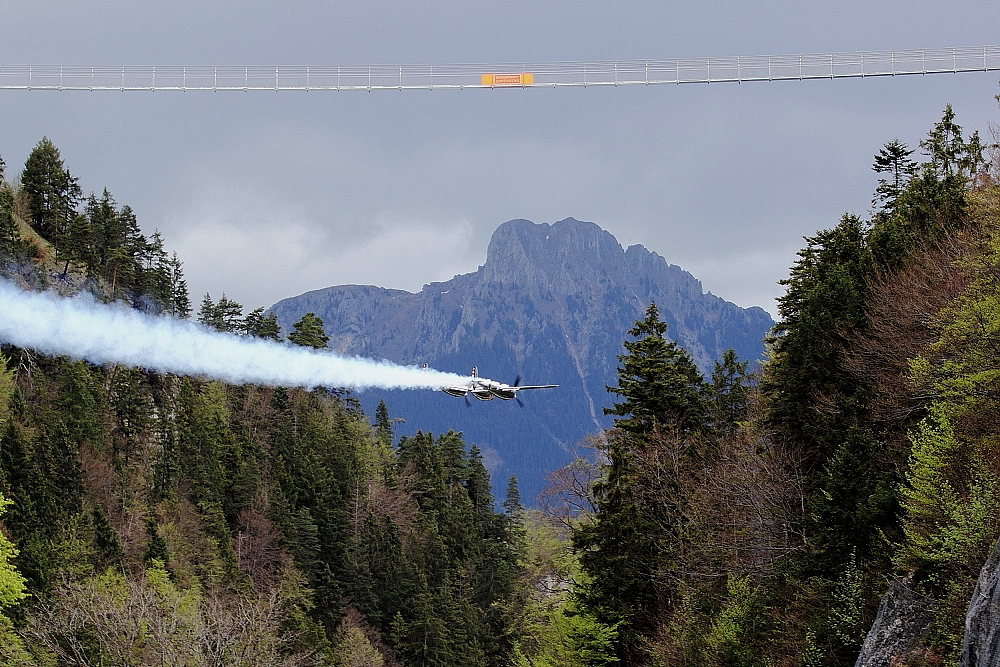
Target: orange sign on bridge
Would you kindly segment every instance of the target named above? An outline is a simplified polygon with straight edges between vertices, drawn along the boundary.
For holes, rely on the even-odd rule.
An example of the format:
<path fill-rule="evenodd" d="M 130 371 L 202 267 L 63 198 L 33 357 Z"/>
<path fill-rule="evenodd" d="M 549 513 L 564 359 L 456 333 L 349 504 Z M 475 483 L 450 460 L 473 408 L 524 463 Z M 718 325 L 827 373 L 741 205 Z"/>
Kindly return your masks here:
<path fill-rule="evenodd" d="M 534 75 L 530 72 L 523 72 L 519 73 L 485 73 L 481 75 L 481 85 L 486 86 L 524 86 L 533 85 L 534 81 Z"/>

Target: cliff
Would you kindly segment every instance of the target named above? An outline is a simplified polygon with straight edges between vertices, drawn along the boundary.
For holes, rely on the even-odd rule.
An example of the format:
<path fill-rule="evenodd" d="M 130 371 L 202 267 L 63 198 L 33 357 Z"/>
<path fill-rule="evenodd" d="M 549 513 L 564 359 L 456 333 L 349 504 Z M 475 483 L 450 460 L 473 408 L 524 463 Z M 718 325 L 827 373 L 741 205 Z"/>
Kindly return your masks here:
<path fill-rule="evenodd" d="M 489 244 L 486 262 L 475 272 L 425 286 L 418 294 L 355 284 L 330 287 L 282 300 L 272 307 L 285 331 L 305 312 L 313 311 L 324 320 L 330 347 L 341 354 L 380 358 L 406 364 L 421 364 L 465 374 L 475 364 L 484 376 L 511 383 L 518 374 L 527 383 L 558 383 L 560 389 L 523 396 L 527 406 L 522 412 L 515 403 L 479 405 L 467 410 L 463 402 L 440 394 L 401 392 L 367 392 L 360 398 L 368 409 L 384 397 L 392 415 L 405 419 L 405 431 L 461 429 L 469 440 L 480 445 L 499 480 L 516 473 L 529 501 L 541 486 L 541 472 L 565 464 L 576 441 L 611 424 L 600 409 L 611 404 L 605 386 L 615 384 L 617 361 L 626 332 L 655 300 L 672 336 L 682 344 L 705 372 L 726 348 L 734 348 L 741 358 L 756 361 L 763 356 L 762 338 L 774 323 L 762 308 L 742 308 L 704 291 L 698 279 L 638 244 L 624 249 L 612 235 L 595 224 L 569 218 L 550 225 L 515 219 L 498 227 Z"/>

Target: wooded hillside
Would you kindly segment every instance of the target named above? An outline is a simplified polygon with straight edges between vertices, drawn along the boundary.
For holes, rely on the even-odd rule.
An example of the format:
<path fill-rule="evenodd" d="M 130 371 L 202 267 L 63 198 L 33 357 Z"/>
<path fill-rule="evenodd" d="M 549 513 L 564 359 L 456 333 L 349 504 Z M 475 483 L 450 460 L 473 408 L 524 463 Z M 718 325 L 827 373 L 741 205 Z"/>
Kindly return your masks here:
<path fill-rule="evenodd" d="M 808 239 L 791 271 L 762 373 L 748 375 L 747 364 L 728 351 L 705 377 L 684 348 L 671 340 L 656 304 L 628 331 L 604 408 L 616 426 L 580 444 L 590 454 L 551 474 L 537 509 L 526 510 L 512 478 L 499 513 L 480 452 L 455 433 L 394 438 L 392 417 L 383 403 L 370 420 L 346 391 L 238 386 L 111 365 L 98 366 L 5 346 L 0 371 L 0 612 L 0 665 L 138 665 L 172 664 L 585 667 L 608 666 L 828 667 L 852 665 L 891 581 L 919 595 L 930 615 L 893 659 L 910 666 L 958 665 L 966 609 L 979 571 L 1000 534 L 997 337 L 1000 321 L 1000 150 L 963 131 L 949 106 L 916 150 L 891 140 L 874 157 L 878 183 L 869 220 L 851 214 Z M 4 274 L 25 286 L 71 293 L 80 289 L 165 316 L 187 316 L 190 309 L 180 264 L 107 194 L 84 202 L 52 145 L 43 140 L 29 159 L 44 176 L 0 187 L 0 250 Z M 236 335 L 278 338 L 276 319 L 206 295 L 198 315 L 203 324 Z M 326 346 L 320 317 L 304 312 L 288 344 Z"/>
<path fill-rule="evenodd" d="M 921 596 L 933 619 L 896 658 L 899 665 L 958 665 L 966 611 L 975 581 L 1000 532 L 996 342 L 1000 235 L 1000 165 L 996 145 L 984 147 L 977 133 L 964 134 L 949 106 L 920 146 L 924 162 L 898 140 L 887 143 L 872 167 L 880 175 L 870 220 L 846 214 L 837 225 L 809 238 L 788 278 L 766 365 L 756 384 L 746 377 L 719 393 L 733 373 L 720 368 L 706 383 L 666 341 L 654 307 L 632 332 L 619 368 L 616 428 L 599 448 L 607 458 L 586 489 L 596 513 L 567 513 L 587 580 L 579 591 L 584 608 L 618 631 L 616 654 L 623 665 L 853 665 L 888 583 L 895 579 Z M 562 498 L 577 492 L 562 474 Z"/>
<path fill-rule="evenodd" d="M 4 345 L 0 367 L 0 488 L 5 506 L 2 528 L 11 541 L 0 545 L 0 664 L 145 665 L 396 665 L 503 665 L 510 651 L 513 590 L 517 573 L 519 505 L 514 500 L 509 515 L 496 512 L 489 477 L 477 449 L 465 445 L 460 434 L 419 435 L 393 442 L 390 416 L 381 409 L 374 425 L 345 391 L 239 386 L 112 365 L 101 367 Z M 108 193 L 84 200 L 54 146 L 44 138 L 29 158 L 17 187 L 5 183 L 0 193 L 3 274 L 24 286 L 72 293 L 84 289 L 105 300 L 122 300 L 147 312 L 184 317 L 191 311 L 179 261 L 163 252 L 159 235 L 143 236 L 128 206 L 119 208 Z M 277 325 L 259 309 L 244 316 L 239 303 L 205 296 L 198 317 L 206 325 L 238 335 L 277 338 Z M 290 343 L 320 348 L 327 342 L 313 314 L 305 314 L 289 337 Z"/>

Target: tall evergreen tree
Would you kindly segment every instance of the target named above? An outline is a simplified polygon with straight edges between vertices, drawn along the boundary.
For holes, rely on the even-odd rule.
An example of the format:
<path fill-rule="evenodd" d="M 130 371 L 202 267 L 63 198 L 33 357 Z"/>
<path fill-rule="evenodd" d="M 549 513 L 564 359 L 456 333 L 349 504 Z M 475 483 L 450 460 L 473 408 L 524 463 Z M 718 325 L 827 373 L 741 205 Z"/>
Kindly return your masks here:
<path fill-rule="evenodd" d="M 20 234 L 13 216 L 13 210 L 14 200 L 13 193 L 7 184 L 0 179 L 0 257 L 17 255 L 21 249 L 21 243 Z"/>
<path fill-rule="evenodd" d="M 511 475 L 508 482 L 506 496 L 503 505 L 506 514 L 509 518 L 514 519 L 520 517 L 524 510 L 524 508 L 521 503 L 521 499 L 520 492 L 516 475 Z"/>
<path fill-rule="evenodd" d="M 375 412 L 375 427 L 376 435 L 382 443 L 388 446 L 392 445 L 394 438 L 394 431 L 387 407 L 384 400 L 380 399 Z"/>
<path fill-rule="evenodd" d="M 631 435 L 648 436 L 657 428 L 669 427 L 681 431 L 696 429 L 703 425 L 707 418 L 706 389 L 702 376 L 686 351 L 675 343 L 664 338 L 666 324 L 660 320 L 656 303 L 650 303 L 643 320 L 638 321 L 628 334 L 636 340 L 624 342 L 628 354 L 619 356 L 618 387 L 607 387 L 608 391 L 625 399 L 609 408 L 604 408 L 604 413 L 617 416 L 615 426 Z"/>
<path fill-rule="evenodd" d="M 725 434 L 735 427 L 737 421 L 745 419 L 749 400 L 749 388 L 747 384 L 747 373 L 748 361 L 739 362 L 734 349 L 724 351 L 723 360 L 714 362 L 710 385 L 710 420 L 717 433 Z"/>
<path fill-rule="evenodd" d="M 280 341 L 280 327 L 278 324 L 276 316 L 273 312 L 264 316 L 264 307 L 259 307 L 246 315 L 243 324 L 243 333 L 249 336 L 276 341 Z"/>
<path fill-rule="evenodd" d="M 82 192 L 75 177 L 65 168 L 59 152 L 48 138 L 43 137 L 29 155 L 21 175 L 21 188 L 27 197 L 30 223 L 35 230 L 52 242 L 58 244 L 76 212 L 76 208 L 82 197 Z"/>
<path fill-rule="evenodd" d="M 323 321 L 312 312 L 307 312 L 300 320 L 293 324 L 293 331 L 287 335 L 288 340 L 294 344 L 318 349 L 326 347 L 329 339 L 323 328 Z"/>
<path fill-rule="evenodd" d="M 651 479 L 662 475 L 664 471 L 650 471 L 646 460 L 662 448 L 673 448 L 685 459 L 709 421 L 708 387 L 685 350 L 664 338 L 666 324 L 661 321 L 655 304 L 650 304 L 645 315 L 627 334 L 636 340 L 623 342 L 628 354 L 619 356 L 618 385 L 607 390 L 625 399 L 604 412 L 617 416 L 615 432 L 611 432 L 605 452 L 608 460 L 603 477 L 592 487 L 597 513 L 592 523 L 582 525 L 573 533 L 573 543 L 580 556 L 580 563 L 591 578 L 580 593 L 581 601 L 600 623 L 619 628 L 617 651 L 624 665 L 634 665 L 642 663 L 644 636 L 650 636 L 662 615 L 670 613 L 674 592 L 662 589 L 664 573 L 674 567 L 680 536 L 679 525 L 683 520 L 677 489 L 682 469 L 676 466 L 667 473 L 672 479 Z M 655 487 L 675 496 L 668 509 L 661 498 L 645 497 L 645 491 Z"/>
<path fill-rule="evenodd" d="M 186 280 L 184 279 L 182 265 L 175 252 L 173 253 L 168 263 L 167 268 L 169 277 L 170 291 L 170 305 L 169 312 L 176 317 L 183 319 L 187 319 L 190 315 L 191 311 L 191 304 Z"/>
<path fill-rule="evenodd" d="M 845 214 L 837 226 L 806 239 L 808 246 L 798 252 L 799 259 L 791 270 L 790 277 L 781 283 L 787 286 L 786 294 L 779 299 L 780 322 L 776 325 L 772 339 L 773 351 L 762 382 L 762 388 L 768 399 L 771 424 L 786 438 L 805 446 L 814 465 L 829 451 L 829 444 L 823 440 L 836 432 L 829 420 L 829 415 L 818 409 L 817 401 L 821 397 L 834 397 L 836 401 L 850 400 L 859 389 L 859 384 L 844 366 L 844 349 L 851 335 L 862 330 L 867 324 L 866 305 L 871 264 L 863 223 L 855 216 Z"/>
<path fill-rule="evenodd" d="M 915 152 L 897 139 L 887 142 L 876 156 L 872 168 L 877 173 L 888 173 L 890 178 L 879 178 L 873 204 L 880 206 L 881 210 L 890 212 L 894 209 L 896 200 L 902 192 L 908 181 L 917 172 L 917 163 L 909 157 Z"/>
<path fill-rule="evenodd" d="M 217 303 L 212 300 L 210 294 L 206 294 L 202 301 L 197 320 L 202 324 L 215 329 L 220 332 L 237 333 L 243 329 L 244 323 L 242 305 L 223 294 Z"/>

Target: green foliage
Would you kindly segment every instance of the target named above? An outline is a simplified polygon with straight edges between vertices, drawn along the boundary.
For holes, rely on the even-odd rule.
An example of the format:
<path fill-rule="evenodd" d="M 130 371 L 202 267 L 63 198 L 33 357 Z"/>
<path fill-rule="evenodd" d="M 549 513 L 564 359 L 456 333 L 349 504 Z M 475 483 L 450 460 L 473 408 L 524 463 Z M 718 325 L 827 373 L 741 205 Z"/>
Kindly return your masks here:
<path fill-rule="evenodd" d="M 882 211 L 892 213 L 895 209 L 896 201 L 904 189 L 907 182 L 917 171 L 917 163 L 910 158 L 914 151 L 896 139 L 886 143 L 876 156 L 872 169 L 877 173 L 888 173 L 890 178 L 879 178 L 873 203 L 880 206 Z"/>
<path fill-rule="evenodd" d="M 516 596 L 521 607 L 518 617 L 517 640 L 513 649 L 514 664 L 518 667 L 579 667 L 616 665 L 619 661 L 616 652 L 619 624 L 606 624 L 582 609 L 574 593 L 574 587 L 585 579 L 578 558 L 571 548 L 566 528 L 536 511 L 528 510 L 524 514 L 522 569 Z"/>
<path fill-rule="evenodd" d="M 855 216 L 845 215 L 837 226 L 806 239 L 808 246 L 798 252 L 799 259 L 791 270 L 790 277 L 782 282 L 787 288 L 786 294 L 779 299 L 780 322 L 774 328 L 773 352 L 761 385 L 770 408 L 769 422 L 784 436 L 802 443 L 815 461 L 830 447 L 825 438 L 838 436 L 838 424 L 817 409 L 816 398 L 824 395 L 849 404 L 859 390 L 858 383 L 844 368 L 843 351 L 849 336 L 863 329 L 867 321 L 865 308 L 871 264 L 862 222 Z"/>
<path fill-rule="evenodd" d="M 840 577 L 835 583 L 831 595 L 829 624 L 833 635 L 849 657 L 856 654 L 863 641 L 866 628 L 864 622 L 864 604 L 863 575 L 853 554 Z"/>
<path fill-rule="evenodd" d="M 272 312 L 265 316 L 263 307 L 259 307 L 246 315 L 243 324 L 243 330 L 245 334 L 254 337 L 276 341 L 280 341 L 280 327 L 278 324 L 276 315 Z"/>
<path fill-rule="evenodd" d="M 726 433 L 734 429 L 739 421 L 745 418 L 750 398 L 750 389 L 747 385 L 747 373 L 748 361 L 740 362 L 734 350 L 730 349 L 724 352 L 722 360 L 714 362 L 710 380 L 710 422 L 719 433 Z"/>
<path fill-rule="evenodd" d="M 727 583 L 727 597 L 719 612 L 715 617 L 705 639 L 704 665 L 725 665 L 729 667 L 748 667 L 765 664 L 758 648 L 750 641 L 756 636 L 755 625 L 760 621 L 762 608 L 759 590 L 752 583 L 749 576 L 740 577 L 730 573 Z"/>
<path fill-rule="evenodd" d="M 309 312 L 304 315 L 300 320 L 293 324 L 293 330 L 287 337 L 289 341 L 296 345 L 315 348 L 325 348 L 330 338 L 324 332 L 322 319 L 318 317 L 313 313 Z"/>
<path fill-rule="evenodd" d="M 52 240 L 59 239 L 66 231 L 82 195 L 77 179 L 65 168 L 58 149 L 47 138 L 43 137 L 29 155 L 21 174 L 21 188 L 27 198 L 31 226 L 42 235 Z"/>
<path fill-rule="evenodd" d="M 538 645 L 529 657 L 520 646 L 515 649 L 513 663 L 515 667 L 611 667 L 620 663 L 614 649 L 618 638 L 617 624 L 609 625 L 602 623 L 591 615 L 574 610 L 572 606 L 551 610 L 545 619 L 543 633 L 538 633 L 534 638 Z"/>
<path fill-rule="evenodd" d="M 919 579 L 929 582 L 932 591 L 939 591 L 956 573 L 956 569 L 967 575 L 971 563 L 984 559 L 1000 530 L 995 508 L 998 480 L 979 460 L 968 461 L 969 453 L 956 436 L 950 420 L 941 406 L 935 406 L 930 416 L 921 422 L 912 436 L 913 445 L 905 483 L 900 489 L 906 516 L 903 526 L 906 542 L 897 556 L 897 564 L 902 568 L 916 570 Z"/>
<path fill-rule="evenodd" d="M 651 303 L 642 319 L 627 333 L 636 340 L 624 342 L 628 355 L 619 355 L 618 386 L 608 387 L 608 391 L 625 399 L 604 410 L 605 414 L 617 415 L 614 426 L 632 435 L 647 436 L 658 428 L 670 428 L 683 431 L 699 428 L 707 419 L 704 381 L 687 352 L 674 342 L 665 340 L 666 323 L 660 321 L 657 306 Z"/>
<path fill-rule="evenodd" d="M 0 610 L 18 602 L 26 597 L 25 588 L 25 580 L 13 565 L 12 561 L 18 554 L 17 548 L 0 532 Z M 0 517 L 11 503 L 0 493 Z"/>
<path fill-rule="evenodd" d="M 376 434 L 380 441 L 387 446 L 391 446 L 394 440 L 394 431 L 392 422 L 390 419 L 388 409 L 384 401 L 381 398 L 375 412 L 375 425 Z"/>
<path fill-rule="evenodd" d="M 21 239 L 17 224 L 14 218 L 14 194 L 10 186 L 0 178 L 0 258 L 20 258 L 27 254 L 27 247 Z"/>
<path fill-rule="evenodd" d="M 12 562 L 18 554 L 14 544 L 0 531 L 0 667 L 13 667 L 31 664 L 31 657 L 27 652 L 20 637 L 16 634 L 10 621 L 3 613 L 3 609 L 17 603 L 27 597 L 25 581 Z M 11 503 L 0 492 L 0 517 Z"/>
<path fill-rule="evenodd" d="M 236 333 L 241 331 L 243 327 L 243 306 L 223 294 L 217 303 L 213 302 L 210 294 L 206 294 L 203 299 L 199 310 L 198 321 L 202 324 L 221 332 Z"/>

